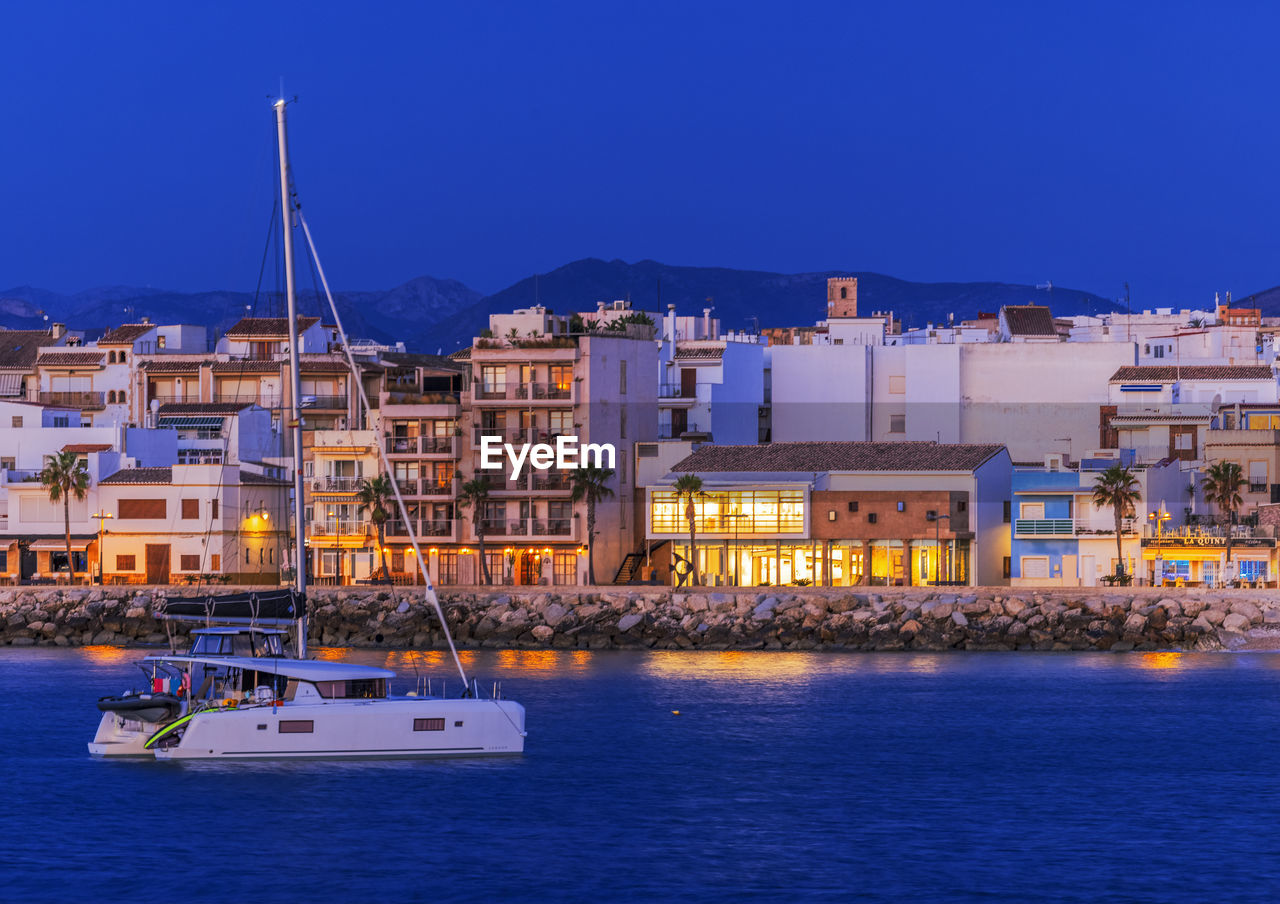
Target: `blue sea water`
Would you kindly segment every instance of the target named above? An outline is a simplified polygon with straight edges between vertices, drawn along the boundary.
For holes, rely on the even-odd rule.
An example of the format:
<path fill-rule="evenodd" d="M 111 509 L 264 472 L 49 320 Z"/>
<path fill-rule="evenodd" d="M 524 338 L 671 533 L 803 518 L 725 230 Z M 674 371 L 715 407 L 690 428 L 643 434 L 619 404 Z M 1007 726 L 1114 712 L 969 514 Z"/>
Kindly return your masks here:
<path fill-rule="evenodd" d="M 0 733 L 5 787 L 0 802 L 0 899 L 8 901 L 908 901 L 1276 901 L 1280 894 L 1280 654 L 914 654 L 488 652 L 467 654 L 468 667 L 528 707 L 528 747 L 523 757 L 440 761 L 178 764 L 95 761 L 85 751 L 97 723 L 96 697 L 135 685 L 137 652 L 105 649 L 0 651 Z M 394 667 L 410 687 L 415 671 L 449 678 L 440 653 L 392 653 L 350 652 L 351 660 Z"/>

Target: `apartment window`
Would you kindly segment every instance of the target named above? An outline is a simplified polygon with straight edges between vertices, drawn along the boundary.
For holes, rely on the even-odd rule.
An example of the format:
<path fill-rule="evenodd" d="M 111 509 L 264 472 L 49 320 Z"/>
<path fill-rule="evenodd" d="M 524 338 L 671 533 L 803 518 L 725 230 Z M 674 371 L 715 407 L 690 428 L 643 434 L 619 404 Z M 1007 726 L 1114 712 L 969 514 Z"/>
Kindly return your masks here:
<path fill-rule="evenodd" d="M 167 518 L 167 508 L 165 499 L 126 499 L 119 499 L 117 517 L 121 520 L 161 520 Z"/>
<path fill-rule="evenodd" d="M 11 428 L 23 428 L 23 416 L 11 416 Z"/>
<path fill-rule="evenodd" d="M 619 390 L 620 394 L 626 394 L 627 390 L 627 363 L 625 359 L 620 362 L 619 381 Z"/>
<path fill-rule="evenodd" d="M 136 556 L 131 554 L 129 555 L 117 555 L 115 558 L 115 567 L 117 571 L 124 572 L 132 572 L 136 570 Z"/>
<path fill-rule="evenodd" d="M 259 551 L 259 565 L 265 564 L 264 548 L 260 546 Z"/>
<path fill-rule="evenodd" d="M 620 410 L 620 438 L 625 438 L 627 434 L 627 409 L 624 405 Z"/>
<path fill-rule="evenodd" d="M 905 433 L 905 424 L 906 418 L 905 414 L 898 414 L 894 415 L 890 415 L 889 422 L 889 433 L 894 434 L 900 434 Z"/>
<path fill-rule="evenodd" d="M 906 380 L 905 376 L 890 376 L 888 390 L 890 394 L 905 394 L 906 388 Z"/>
<path fill-rule="evenodd" d="M 441 718 L 416 718 L 414 721 L 414 731 L 443 731 L 445 728 L 445 719 Z"/>
<path fill-rule="evenodd" d="M 70 416 L 53 416 L 53 426 L 56 428 L 60 427 L 63 428 L 69 427 L 70 423 Z"/>
<path fill-rule="evenodd" d="M 568 409 L 554 409 L 549 412 L 549 432 L 553 435 L 572 435 L 573 427 L 572 414 L 572 410 Z"/>
<path fill-rule="evenodd" d="M 220 554 L 215 553 L 210 556 L 210 570 L 215 573 L 220 572 L 221 568 Z"/>
<path fill-rule="evenodd" d="M 250 556 L 250 551 L 247 547 L 245 550 L 245 564 L 247 565 L 251 563 Z"/>
<path fill-rule="evenodd" d="M 627 478 L 627 457 L 625 455 L 620 456 L 618 464 L 619 468 L 619 482 L 620 486 L 625 485 Z"/>
<path fill-rule="evenodd" d="M 184 499 L 181 500 L 181 518 L 185 520 L 199 519 L 199 499 Z"/>
<path fill-rule="evenodd" d="M 1012 513 L 1011 502 L 1010 500 L 1004 500 L 1002 504 L 1003 508 L 1003 523 L 1011 523 L 1012 519 L 1011 517 Z"/>
<path fill-rule="evenodd" d="M 1248 491 L 1252 493 L 1258 493 L 1267 491 L 1267 463 L 1264 461 L 1249 461 L 1248 482 Z"/>
<path fill-rule="evenodd" d="M 166 348 L 166 343 L 167 337 L 163 335 L 159 335 L 157 339 L 157 348 L 162 349 Z"/>
<path fill-rule="evenodd" d="M 126 352 L 120 351 L 117 357 L 118 363 L 125 363 L 127 358 Z"/>
<path fill-rule="evenodd" d="M 180 556 L 180 570 L 186 572 L 198 572 L 200 569 L 200 559 L 199 555 L 192 555 L 184 554 Z"/>
<path fill-rule="evenodd" d="M 1002 577 L 1006 579 L 1011 578 L 1011 556 L 1004 556 L 1002 560 Z"/>
<path fill-rule="evenodd" d="M 506 387 L 506 367 L 502 365 L 484 365 L 481 370 L 481 384 L 482 393 L 486 395 L 505 395 Z"/>
<path fill-rule="evenodd" d="M 0 572 L 8 572 L 7 550 L 0 550 Z"/>
<path fill-rule="evenodd" d="M 8 470 L 12 470 L 16 468 L 16 459 L 11 457 L 0 458 L 0 470 L 6 469 Z"/>
<path fill-rule="evenodd" d="M 218 519 L 219 503 L 216 498 L 211 500 L 210 505 L 210 519 Z"/>
<path fill-rule="evenodd" d="M 554 364 L 549 367 L 549 381 L 552 387 L 562 393 L 566 392 L 570 389 L 573 378 L 573 372 L 572 365 L 564 364 Z"/>

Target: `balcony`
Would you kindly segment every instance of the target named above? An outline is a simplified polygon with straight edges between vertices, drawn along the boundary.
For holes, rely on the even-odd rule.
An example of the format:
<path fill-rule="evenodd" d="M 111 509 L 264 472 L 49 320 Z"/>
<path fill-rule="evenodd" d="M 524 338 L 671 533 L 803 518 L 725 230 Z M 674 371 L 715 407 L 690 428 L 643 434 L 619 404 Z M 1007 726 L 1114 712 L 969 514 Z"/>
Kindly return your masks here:
<path fill-rule="evenodd" d="M 84 410 L 89 409 L 100 409 L 105 407 L 103 392 L 85 391 L 40 391 L 38 398 L 40 403 L 46 405 Z"/>
<path fill-rule="evenodd" d="M 369 522 L 357 520 L 329 520 L 325 521 L 312 522 L 309 527 L 310 535 L 316 537 L 365 536 L 368 532 Z"/>
<path fill-rule="evenodd" d="M 502 536 L 506 535 L 508 527 L 508 522 L 504 520 L 488 519 L 484 519 L 480 522 L 484 536 Z"/>
<path fill-rule="evenodd" d="M 442 481 L 429 478 L 423 478 L 421 488 L 421 495 L 428 497 L 442 497 L 453 498 L 457 496 L 459 489 L 457 478 Z"/>
<path fill-rule="evenodd" d="M 1035 537 L 1114 536 L 1115 530 L 1112 522 L 1066 518 L 1064 519 L 1015 519 L 1014 524 L 1014 535 L 1021 537 Z M 1122 534 L 1135 536 L 1138 532 L 1133 521 L 1126 518 L 1122 525 Z"/>
<path fill-rule="evenodd" d="M 523 520 L 513 520 L 508 522 L 507 536 L 527 536 L 529 532 L 529 526 L 527 521 Z"/>
<path fill-rule="evenodd" d="M 494 401 L 526 401 L 572 402 L 574 398 L 573 384 L 557 382 L 505 383 L 495 383 L 485 384 L 478 381 L 473 384 L 472 399 L 477 402 Z"/>
<path fill-rule="evenodd" d="M 184 395 L 160 394 L 151 394 L 148 398 L 162 405 L 173 404 L 191 404 L 201 402 L 197 394 Z"/>
<path fill-rule="evenodd" d="M 397 479 L 395 483 L 399 490 L 401 496 L 418 496 L 418 481 L 414 479 Z"/>
<path fill-rule="evenodd" d="M 214 400 L 219 403 L 226 403 L 246 405 L 257 405 L 261 407 L 270 409 L 279 408 L 282 404 L 282 399 L 278 394 L 253 392 L 217 392 Z"/>
<path fill-rule="evenodd" d="M 348 401 L 346 395 L 310 395 L 304 394 L 299 397 L 299 408 L 306 410 L 347 411 Z"/>
<path fill-rule="evenodd" d="M 312 490 L 316 492 L 357 492 L 364 478 L 360 477 L 347 477 L 325 476 L 312 479 Z"/>
<path fill-rule="evenodd" d="M 677 384 L 664 384 L 659 385 L 659 399 L 680 399 L 689 397 L 684 394 L 682 385 Z"/>
<path fill-rule="evenodd" d="M 533 534 L 537 536 L 571 536 L 572 519 L 550 519 L 545 521 L 538 520 L 532 521 Z"/>
<path fill-rule="evenodd" d="M 387 454 L 412 455 L 453 455 L 455 448 L 455 436 L 436 436 L 404 437 L 384 436 Z"/>
<path fill-rule="evenodd" d="M 538 491 L 567 491 L 571 489 L 570 481 L 562 472 L 554 471 L 535 472 L 533 480 L 533 490 Z"/>

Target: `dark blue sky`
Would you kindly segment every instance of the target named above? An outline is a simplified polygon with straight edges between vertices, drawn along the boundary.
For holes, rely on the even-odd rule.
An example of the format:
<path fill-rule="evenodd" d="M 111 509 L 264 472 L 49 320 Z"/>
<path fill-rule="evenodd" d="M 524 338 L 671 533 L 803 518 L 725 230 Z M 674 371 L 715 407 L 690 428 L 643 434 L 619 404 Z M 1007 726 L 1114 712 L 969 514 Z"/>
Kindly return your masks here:
<path fill-rule="evenodd" d="M 1116 296 L 1128 279 L 1136 304 L 1203 303 L 1219 288 L 1241 295 L 1276 284 L 1278 14 L 1263 4 L 1213 12 L 1204 4 L 879 3 L 381 4 L 5 4 L 0 59 L 0 287 L 29 284 L 66 291 L 116 283 L 180 289 L 253 288 L 274 190 L 273 129 L 269 99 L 280 79 L 300 100 L 290 113 L 294 160 L 300 192 L 332 282 L 342 288 L 388 288 L 419 274 L 457 278 L 484 292 L 585 256 L 774 270 L 869 269 L 911 279 L 1045 281 Z"/>

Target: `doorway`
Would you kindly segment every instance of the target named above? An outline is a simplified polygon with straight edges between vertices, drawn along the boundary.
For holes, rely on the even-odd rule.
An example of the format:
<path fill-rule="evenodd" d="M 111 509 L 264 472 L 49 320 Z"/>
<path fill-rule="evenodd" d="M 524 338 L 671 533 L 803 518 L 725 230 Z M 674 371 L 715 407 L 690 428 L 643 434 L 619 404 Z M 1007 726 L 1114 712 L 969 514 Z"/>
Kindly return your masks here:
<path fill-rule="evenodd" d="M 146 580 L 149 585 L 169 584 L 170 556 L 170 545 L 153 545 L 147 544 L 145 548 L 146 566 Z"/>
<path fill-rule="evenodd" d="M 536 585 L 540 583 L 541 574 L 539 554 L 532 552 L 520 553 L 517 583 L 521 585 Z"/>
<path fill-rule="evenodd" d="M 37 572 L 38 562 L 38 557 L 37 553 L 29 548 L 29 543 L 20 541 L 19 546 L 19 566 L 20 580 L 25 581 L 30 578 Z"/>

